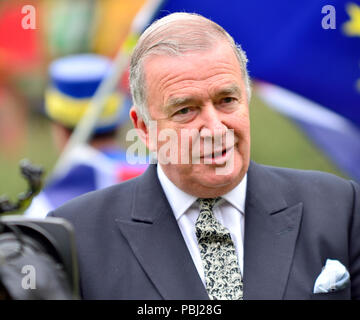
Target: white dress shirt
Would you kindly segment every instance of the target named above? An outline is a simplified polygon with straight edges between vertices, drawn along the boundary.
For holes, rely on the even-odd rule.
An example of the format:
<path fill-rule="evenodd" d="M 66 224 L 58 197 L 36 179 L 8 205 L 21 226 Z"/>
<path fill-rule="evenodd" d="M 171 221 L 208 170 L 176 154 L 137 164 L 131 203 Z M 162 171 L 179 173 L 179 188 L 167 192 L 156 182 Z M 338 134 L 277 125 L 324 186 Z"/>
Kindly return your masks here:
<path fill-rule="evenodd" d="M 162 170 L 161 165 L 157 164 L 157 172 L 159 180 L 177 221 L 182 234 L 204 286 L 205 284 L 204 271 L 195 230 L 195 224 L 199 214 L 199 204 L 196 202 L 197 198 L 181 190 L 173 183 L 169 179 Z M 214 214 L 218 221 L 228 229 L 233 240 L 238 258 L 241 275 L 243 272 L 243 259 L 244 225 L 245 200 L 246 196 L 247 175 L 245 175 L 240 184 L 223 196 L 221 200 L 217 202 L 213 209 Z"/>

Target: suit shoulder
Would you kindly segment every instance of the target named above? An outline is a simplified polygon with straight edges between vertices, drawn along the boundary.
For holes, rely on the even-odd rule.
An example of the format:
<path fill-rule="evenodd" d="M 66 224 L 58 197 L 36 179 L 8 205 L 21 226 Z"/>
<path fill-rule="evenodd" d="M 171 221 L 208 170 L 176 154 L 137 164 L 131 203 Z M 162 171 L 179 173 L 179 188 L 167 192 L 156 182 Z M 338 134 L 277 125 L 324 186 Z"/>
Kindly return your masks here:
<path fill-rule="evenodd" d="M 278 167 L 266 165 L 260 165 L 264 168 L 273 174 L 278 176 L 280 178 L 284 178 L 298 180 L 313 181 L 313 182 L 318 181 L 322 183 L 349 184 L 349 181 L 343 178 L 331 173 L 321 171 L 313 170 L 298 169 L 282 167 Z"/>
<path fill-rule="evenodd" d="M 314 196 L 322 194 L 328 197 L 332 195 L 335 197 L 346 195 L 353 196 L 354 187 L 354 183 L 348 180 L 330 173 L 312 170 L 307 170 L 277 167 L 265 165 L 260 165 L 273 179 L 278 182 L 278 186 L 282 188 L 284 192 L 292 192 L 290 193 L 298 192 Z"/>

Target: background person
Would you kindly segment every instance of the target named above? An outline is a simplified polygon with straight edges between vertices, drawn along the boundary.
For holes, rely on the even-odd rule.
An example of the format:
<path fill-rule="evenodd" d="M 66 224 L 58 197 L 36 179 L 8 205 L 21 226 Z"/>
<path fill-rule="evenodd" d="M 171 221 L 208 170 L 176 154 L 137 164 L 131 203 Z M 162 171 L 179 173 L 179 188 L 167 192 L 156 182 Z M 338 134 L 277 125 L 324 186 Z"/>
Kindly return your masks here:
<path fill-rule="evenodd" d="M 69 200 L 84 193 L 109 186 L 139 175 L 145 170 L 146 165 L 129 165 L 126 159 L 126 151 L 120 147 L 117 138 L 122 124 L 126 121 L 129 108 L 128 102 L 116 91 L 109 95 L 103 112 L 97 124 L 89 144 L 77 146 L 71 153 L 62 169 L 50 180 L 40 194 L 34 199 L 32 204 L 25 214 L 30 217 L 45 217 L 48 212 Z M 111 60 L 104 56 L 92 54 L 80 54 L 60 58 L 54 61 L 49 67 L 50 85 L 45 95 L 45 107 L 46 113 L 52 121 L 52 133 L 54 142 L 61 153 L 69 140 L 74 128 L 80 120 L 97 88 L 111 67 Z"/>

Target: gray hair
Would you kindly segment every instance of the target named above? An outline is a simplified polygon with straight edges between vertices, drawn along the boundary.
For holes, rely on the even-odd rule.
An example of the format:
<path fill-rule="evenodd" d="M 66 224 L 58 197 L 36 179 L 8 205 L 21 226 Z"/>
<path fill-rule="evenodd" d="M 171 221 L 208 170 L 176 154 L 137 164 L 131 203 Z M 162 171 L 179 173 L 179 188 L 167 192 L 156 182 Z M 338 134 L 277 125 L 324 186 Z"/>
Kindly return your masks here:
<path fill-rule="evenodd" d="M 153 55 L 160 55 L 179 56 L 188 52 L 206 50 L 212 48 L 214 43 L 220 40 L 227 40 L 233 49 L 239 62 L 246 89 L 248 102 L 250 101 L 251 91 L 251 84 L 246 65 L 248 60 L 245 53 L 240 46 L 236 44 L 234 40 L 221 26 L 210 20 L 200 15 L 191 13 L 179 13 L 181 12 L 168 15 L 156 21 L 149 26 L 140 37 L 135 48 L 131 58 L 130 71 L 130 86 L 133 102 L 137 111 L 145 122 L 147 124 L 151 119 L 147 106 L 146 85 L 143 65 L 146 57 Z"/>

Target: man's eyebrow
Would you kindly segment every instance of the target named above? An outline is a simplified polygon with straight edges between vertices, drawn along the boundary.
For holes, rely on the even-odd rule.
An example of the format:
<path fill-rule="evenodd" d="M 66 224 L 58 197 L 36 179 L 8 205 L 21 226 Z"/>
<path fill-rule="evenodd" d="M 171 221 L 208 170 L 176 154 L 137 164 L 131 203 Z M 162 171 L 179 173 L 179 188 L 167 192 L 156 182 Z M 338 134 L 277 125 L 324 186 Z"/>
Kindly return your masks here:
<path fill-rule="evenodd" d="M 238 85 L 235 84 L 228 87 L 223 88 L 215 92 L 215 96 L 223 96 L 236 95 L 240 97 L 242 97 L 242 93 L 241 90 Z"/>
<path fill-rule="evenodd" d="M 188 105 L 193 103 L 197 100 L 193 97 L 189 96 L 185 96 L 183 97 L 173 97 L 168 100 L 165 106 L 165 110 L 167 111 L 171 111 L 171 109 L 173 109 L 177 107 Z"/>
<path fill-rule="evenodd" d="M 165 112 L 171 112 L 171 110 L 178 107 L 190 105 L 196 103 L 197 101 L 196 97 L 190 96 L 184 96 L 182 97 L 173 97 L 169 98 L 164 108 Z M 241 90 L 238 85 L 234 84 L 227 87 L 222 88 L 215 92 L 215 97 L 220 97 L 232 95 L 236 95 L 241 98 L 242 94 Z"/>

